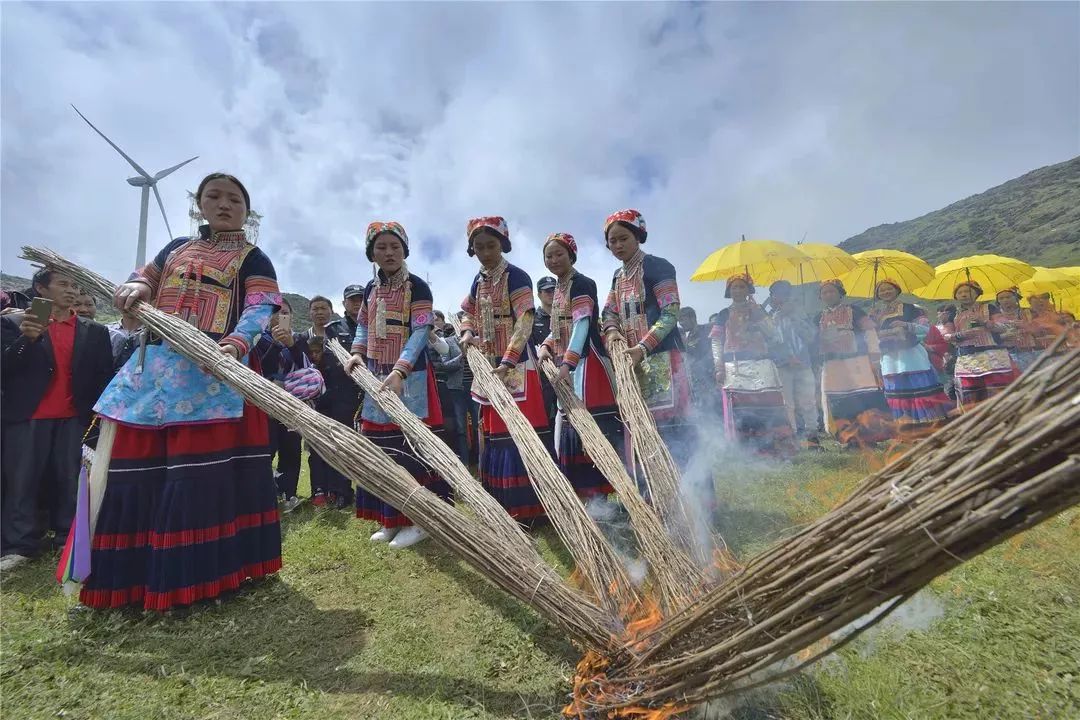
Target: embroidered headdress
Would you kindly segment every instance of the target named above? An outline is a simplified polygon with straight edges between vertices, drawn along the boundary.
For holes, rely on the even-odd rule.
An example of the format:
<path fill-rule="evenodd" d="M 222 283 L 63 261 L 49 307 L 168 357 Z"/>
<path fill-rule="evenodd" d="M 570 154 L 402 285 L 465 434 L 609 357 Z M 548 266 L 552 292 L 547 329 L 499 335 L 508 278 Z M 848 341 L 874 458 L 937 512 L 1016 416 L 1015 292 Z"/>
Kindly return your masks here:
<path fill-rule="evenodd" d="M 848 294 L 841 280 L 835 278 L 823 280 L 819 289 L 819 294 L 825 287 L 830 286 L 835 287 L 839 293 L 841 298 L 845 297 Z"/>
<path fill-rule="evenodd" d="M 544 244 L 544 249 L 549 244 L 553 242 L 557 243 L 565 247 L 570 257 L 571 263 L 576 263 L 578 251 L 576 241 L 572 235 L 568 233 L 554 233 L 549 235 Z"/>
<path fill-rule="evenodd" d="M 730 289 L 731 284 L 736 281 L 741 281 L 747 284 L 751 295 L 755 292 L 754 282 L 749 273 L 737 273 L 727 278 L 725 288 L 725 292 L 724 297 L 729 299 L 731 298 Z"/>
<path fill-rule="evenodd" d="M 480 231 L 485 230 L 492 232 L 499 237 L 503 253 L 509 253 L 512 247 L 510 242 L 508 226 L 504 218 L 500 216 L 484 216 L 470 219 L 467 224 L 467 238 L 468 244 L 467 251 L 469 256 L 474 256 L 473 241 L 475 234 Z"/>
<path fill-rule="evenodd" d="M 876 299 L 879 289 L 884 285 L 890 285 L 896 289 L 898 294 L 903 292 L 903 289 L 897 281 L 887 277 L 880 280 L 876 283 L 874 293 Z"/>
<path fill-rule="evenodd" d="M 969 287 L 974 293 L 976 298 L 983 294 L 983 290 L 981 286 L 977 281 L 971 280 L 966 280 L 958 283 L 954 286 L 953 297 L 956 298 L 957 291 L 963 287 Z"/>
<path fill-rule="evenodd" d="M 645 220 L 642 214 L 638 211 L 634 209 L 623 209 L 615 212 L 608 216 L 605 222 L 604 230 L 605 242 L 607 241 L 608 235 L 612 226 L 617 223 L 622 225 L 630 230 L 635 236 L 640 244 L 646 242 L 647 236 L 647 229 Z"/>
<path fill-rule="evenodd" d="M 369 262 L 373 262 L 373 250 L 376 239 L 380 234 L 387 233 L 391 234 L 398 238 L 401 242 L 403 247 L 403 257 L 408 259 L 409 253 L 409 241 L 405 230 L 401 224 L 395 221 L 383 222 L 377 221 L 369 224 L 366 235 L 366 256 Z"/>

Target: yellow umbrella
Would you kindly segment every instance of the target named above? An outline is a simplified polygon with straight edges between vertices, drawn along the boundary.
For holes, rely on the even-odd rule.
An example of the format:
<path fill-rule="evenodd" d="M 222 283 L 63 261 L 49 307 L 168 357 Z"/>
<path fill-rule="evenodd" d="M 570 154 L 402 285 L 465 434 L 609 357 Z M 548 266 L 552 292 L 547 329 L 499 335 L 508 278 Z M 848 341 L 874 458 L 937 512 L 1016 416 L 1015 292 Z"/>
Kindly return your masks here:
<path fill-rule="evenodd" d="M 997 293 L 1010 288 L 1031 277 L 1035 272 L 1034 267 L 1016 259 L 995 255 L 976 255 L 950 261 L 936 267 L 933 279 L 923 287 L 914 290 L 913 294 L 926 299 L 947 300 L 953 299 L 954 288 L 958 283 L 973 281 L 981 285 L 983 299 L 993 298 Z"/>
<path fill-rule="evenodd" d="M 1052 268 L 1051 269 L 1075 278 L 1080 279 L 1080 266 L 1070 266 L 1066 267 Z"/>
<path fill-rule="evenodd" d="M 782 273 L 797 269 L 797 263 L 810 260 L 807 256 L 793 246 L 774 240 L 744 240 L 728 245 L 710 254 L 691 276 L 691 281 L 700 282 L 724 280 L 733 275 L 741 273 L 749 273 L 757 285 L 762 286 L 777 281 Z"/>
<path fill-rule="evenodd" d="M 934 270 L 929 264 L 912 254 L 900 251 L 887 249 L 877 249 L 852 254 L 852 259 L 857 263 L 854 268 L 838 276 L 850 296 L 858 297 L 873 298 L 877 283 L 887 277 L 899 284 L 902 292 L 909 292 L 928 283 L 934 277 Z"/>
<path fill-rule="evenodd" d="M 1080 277 L 1074 277 L 1058 269 L 1045 268 L 1036 266 L 1034 274 L 1029 278 L 1019 283 L 1018 287 L 1023 297 L 1042 293 L 1065 294 L 1072 294 L 1080 290 Z"/>
<path fill-rule="evenodd" d="M 817 282 L 836 277 L 856 267 L 858 263 L 850 254 L 833 245 L 822 243 L 799 243 L 794 247 L 805 255 L 807 259 L 798 261 L 795 267 L 787 268 L 776 277 L 768 280 L 769 284 L 778 280 L 785 280 L 795 285 Z"/>

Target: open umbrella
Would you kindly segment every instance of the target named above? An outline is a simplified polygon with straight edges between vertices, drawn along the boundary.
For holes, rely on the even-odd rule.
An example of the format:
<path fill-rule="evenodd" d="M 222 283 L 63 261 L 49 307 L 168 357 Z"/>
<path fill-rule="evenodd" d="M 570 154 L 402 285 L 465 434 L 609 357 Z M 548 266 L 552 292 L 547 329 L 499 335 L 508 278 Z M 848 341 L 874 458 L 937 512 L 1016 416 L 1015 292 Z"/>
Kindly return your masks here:
<path fill-rule="evenodd" d="M 950 261 L 936 267 L 934 277 L 923 287 L 914 290 L 913 294 L 926 299 L 943 300 L 951 300 L 956 285 L 961 282 L 975 281 L 981 286 L 984 298 L 993 298 L 997 293 L 1015 286 L 1034 275 L 1035 267 L 1016 259 L 995 255 L 975 255 Z"/>
<path fill-rule="evenodd" d="M 1080 276 L 1072 276 L 1058 269 L 1047 268 L 1035 266 L 1035 272 L 1031 277 L 1019 283 L 1018 288 L 1024 297 L 1031 295 L 1044 293 L 1061 294 L 1073 294 L 1080 291 Z"/>
<path fill-rule="evenodd" d="M 784 269 L 777 277 L 767 280 L 771 283 L 780 280 L 785 280 L 795 285 L 817 282 L 836 277 L 856 267 L 858 263 L 850 254 L 833 245 L 822 243 L 799 243 L 795 247 L 806 256 L 806 259 L 796 261 L 796 266 Z"/>
<path fill-rule="evenodd" d="M 852 259 L 857 263 L 854 268 L 838 276 L 850 296 L 856 297 L 873 298 L 877 283 L 887 277 L 899 285 L 902 292 L 909 292 L 928 283 L 935 276 L 932 266 L 916 256 L 905 252 L 887 249 L 876 249 L 852 254 Z"/>
<path fill-rule="evenodd" d="M 810 260 L 794 246 L 779 241 L 769 240 L 745 240 L 740 241 L 726 246 L 710 254 L 691 276 L 691 281 L 701 282 L 725 280 L 734 274 L 749 273 L 757 285 L 766 285 L 780 279 L 782 273 L 797 270 L 797 263 Z"/>

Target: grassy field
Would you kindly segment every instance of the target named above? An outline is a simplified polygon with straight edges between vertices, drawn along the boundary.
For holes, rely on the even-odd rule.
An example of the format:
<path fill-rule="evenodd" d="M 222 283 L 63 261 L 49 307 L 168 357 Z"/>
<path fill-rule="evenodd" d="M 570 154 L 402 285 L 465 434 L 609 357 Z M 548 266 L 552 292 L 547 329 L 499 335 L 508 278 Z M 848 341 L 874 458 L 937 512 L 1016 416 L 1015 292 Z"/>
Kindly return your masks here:
<path fill-rule="evenodd" d="M 74 601 L 61 595 L 52 576 L 56 557 L 47 557 L 4 576 L 0 598 L 0 710 L 5 718 L 203 718 L 557 718 L 577 652 L 558 632 L 429 541 L 412 551 L 396 552 L 365 541 L 373 527 L 336 510 L 317 513 L 306 506 L 287 518 L 284 527 L 285 567 L 279 578 L 253 585 L 220 606 L 204 606 L 170 617 L 131 612 L 92 613 L 73 611 Z M 923 630 L 909 630 L 902 622 L 877 632 L 788 685 L 744 699 L 733 715 L 739 718 L 822 720 L 829 718 L 1080 718 L 1080 514 L 1074 509 L 937 580 L 927 597 L 942 615 Z M 790 466 L 750 468 L 735 478 L 718 478 L 717 526 L 743 557 L 835 504 L 876 459 L 828 453 L 802 457 Z M 546 558 L 565 564 L 565 555 L 550 529 L 535 532 Z"/>

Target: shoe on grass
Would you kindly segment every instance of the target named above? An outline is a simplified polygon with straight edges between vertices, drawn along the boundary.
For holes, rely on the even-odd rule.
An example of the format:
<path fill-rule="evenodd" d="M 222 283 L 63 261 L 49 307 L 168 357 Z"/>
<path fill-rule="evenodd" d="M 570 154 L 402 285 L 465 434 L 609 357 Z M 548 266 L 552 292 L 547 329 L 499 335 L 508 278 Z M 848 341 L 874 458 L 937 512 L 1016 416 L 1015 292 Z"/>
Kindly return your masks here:
<path fill-rule="evenodd" d="M 28 556 L 15 553 L 11 553 L 0 558 L 0 572 L 6 572 L 12 570 L 32 559 Z"/>
<path fill-rule="evenodd" d="M 374 543 L 391 542 L 399 532 L 400 528 L 393 528 L 379 527 L 381 528 L 370 536 L 370 541 Z"/>
<path fill-rule="evenodd" d="M 285 514 L 291 513 L 303 504 L 304 500 L 295 495 L 283 501 L 282 508 L 282 513 Z"/>
<path fill-rule="evenodd" d="M 395 549 L 403 549 L 419 543 L 428 538 L 428 533 L 422 529 L 416 526 L 409 526 L 400 530 L 389 544 L 389 547 Z"/>

